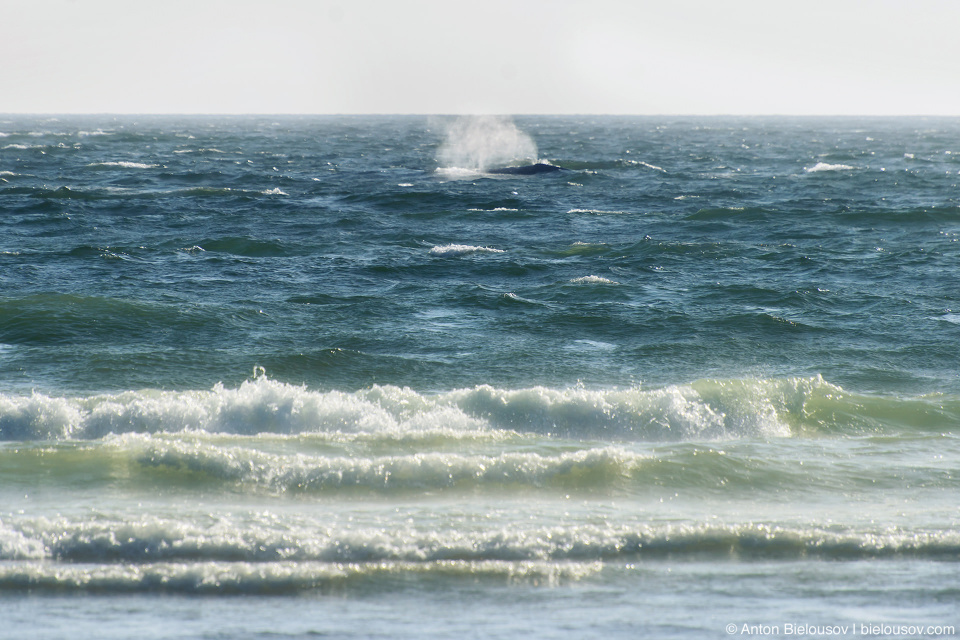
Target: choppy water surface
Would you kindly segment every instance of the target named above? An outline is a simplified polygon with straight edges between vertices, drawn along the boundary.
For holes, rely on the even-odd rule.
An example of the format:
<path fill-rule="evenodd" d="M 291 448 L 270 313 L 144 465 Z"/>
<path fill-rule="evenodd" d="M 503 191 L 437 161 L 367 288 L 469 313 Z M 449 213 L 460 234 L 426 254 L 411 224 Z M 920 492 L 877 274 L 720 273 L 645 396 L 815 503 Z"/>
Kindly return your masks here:
<path fill-rule="evenodd" d="M 585 636 L 728 637 L 727 624 L 769 626 L 769 636 L 792 636 L 790 625 L 885 625 L 947 626 L 956 624 L 960 418 L 957 340 L 960 335 L 960 121 L 953 119 L 789 119 L 306 117 L 262 118 L 6 117 L 0 119 L 0 589 L 14 638 L 42 630 L 50 637 L 308 637 Z M 537 161 L 563 169 L 532 176 L 489 172 Z"/>

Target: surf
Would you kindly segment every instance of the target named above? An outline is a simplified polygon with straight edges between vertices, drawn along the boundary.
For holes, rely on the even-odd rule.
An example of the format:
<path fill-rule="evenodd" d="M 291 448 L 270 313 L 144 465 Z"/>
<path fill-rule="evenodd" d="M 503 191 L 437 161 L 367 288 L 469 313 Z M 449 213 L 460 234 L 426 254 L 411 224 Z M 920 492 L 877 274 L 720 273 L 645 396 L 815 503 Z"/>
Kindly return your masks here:
<path fill-rule="evenodd" d="M 112 434 L 198 431 L 241 435 L 333 433 L 340 434 L 468 434 L 504 431 L 632 441 L 683 441 L 794 437 L 801 434 L 868 434 L 900 431 L 931 432 L 960 424 L 960 399 L 944 395 L 921 397 L 873 396 L 849 392 L 819 377 L 714 379 L 648 388 L 533 387 L 512 389 L 483 385 L 430 393 L 403 387 L 376 385 L 353 392 L 317 390 L 278 381 L 261 374 L 233 388 L 218 384 L 211 389 L 187 391 L 133 390 L 120 393 L 70 396 L 0 393 L 0 441 L 97 439 Z"/>

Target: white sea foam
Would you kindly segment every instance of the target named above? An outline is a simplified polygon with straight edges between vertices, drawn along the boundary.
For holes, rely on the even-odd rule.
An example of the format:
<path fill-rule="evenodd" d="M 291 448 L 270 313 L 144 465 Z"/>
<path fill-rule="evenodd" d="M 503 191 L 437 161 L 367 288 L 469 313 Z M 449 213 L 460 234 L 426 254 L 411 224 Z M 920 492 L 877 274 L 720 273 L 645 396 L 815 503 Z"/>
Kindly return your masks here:
<path fill-rule="evenodd" d="M 596 390 L 580 388 L 559 389 L 540 387 L 512 390 L 483 385 L 436 394 L 422 394 L 409 389 L 376 386 L 358 392 L 316 391 L 260 377 L 232 389 L 218 385 L 208 391 L 131 391 L 118 394 L 68 398 L 35 393 L 24 396 L 0 394 L 0 440 L 53 440 L 102 438 L 110 434 L 179 432 L 192 431 L 215 434 L 373 434 L 392 438 L 441 434 L 445 437 L 465 437 L 509 431 L 592 437 L 599 433 L 634 440 L 666 441 L 791 436 L 791 423 L 814 419 L 821 398 L 839 398 L 843 391 L 817 377 L 775 380 L 750 379 L 700 382 L 646 390 L 639 388 Z M 921 403 L 915 409 L 906 404 L 897 411 L 925 415 L 934 410 Z M 824 415 L 855 409 L 827 404 Z"/>
<path fill-rule="evenodd" d="M 147 169 L 160 167 L 160 165 L 127 161 L 111 161 L 107 162 L 99 162 L 86 165 L 88 167 L 115 167 L 141 169 Z"/>
<path fill-rule="evenodd" d="M 567 211 L 568 214 L 582 213 L 591 214 L 623 214 L 627 212 L 622 211 L 607 210 L 593 209 L 575 208 Z"/>
<path fill-rule="evenodd" d="M 620 283 L 600 276 L 592 275 L 572 279 L 570 282 L 574 284 L 610 284 L 615 285 Z"/>
<path fill-rule="evenodd" d="M 626 477 L 642 466 L 649 457 L 618 447 L 565 451 L 552 454 L 510 451 L 497 454 L 478 454 L 436 451 L 367 456 L 356 454 L 348 455 L 275 454 L 242 446 L 232 446 L 200 439 L 172 440 L 129 434 L 114 442 L 123 450 L 136 450 L 139 462 L 150 467 L 189 470 L 217 480 L 259 487 L 276 493 L 295 492 L 339 492 L 358 489 L 380 492 L 397 492 L 503 486 L 577 486 L 589 488 L 590 484 L 610 484 Z"/>
<path fill-rule="evenodd" d="M 822 172 L 854 170 L 856 167 L 844 164 L 832 164 L 821 162 L 819 162 L 812 167 L 805 167 L 804 171 L 808 173 Z"/>
<path fill-rule="evenodd" d="M 644 161 L 632 160 L 627 160 L 623 163 L 630 165 L 637 166 L 641 166 L 658 171 L 663 173 L 667 173 L 667 171 L 661 167 L 648 163 Z"/>
<path fill-rule="evenodd" d="M 9 560 L 41 559 L 48 556 L 47 546 L 36 536 L 29 537 L 20 531 L 6 525 L 0 520 L 0 561 Z"/>
<path fill-rule="evenodd" d="M 708 554 L 729 557 L 742 553 L 768 552 L 799 558 L 814 556 L 858 558 L 909 555 L 954 558 L 960 546 L 960 534 L 953 530 L 923 531 L 812 523 L 792 525 L 757 522 L 664 522 L 646 523 L 618 517 L 618 522 L 577 522 L 550 525 L 538 519 L 504 522 L 493 516 L 486 527 L 471 526 L 468 519 L 454 517 L 440 523 L 429 518 L 379 518 L 371 522 L 342 523 L 262 513 L 193 518 L 186 514 L 178 519 L 141 515 L 134 522 L 99 513 L 95 518 L 69 517 L 21 517 L 14 523 L 0 522 L 0 559 L 20 563 L 0 562 L 0 587 L 11 570 L 46 562 L 63 571 L 97 560 L 100 568 L 134 566 L 147 571 L 157 566 L 202 568 L 216 562 L 230 576 L 227 563 L 237 563 L 245 574 L 245 563 L 259 563 L 266 570 L 314 563 L 337 567 L 349 564 L 379 565 L 401 563 L 407 572 L 432 571 L 454 560 L 470 573 L 489 563 L 549 563 L 558 568 L 569 562 L 589 563 L 671 555 Z"/>
<path fill-rule="evenodd" d="M 278 187 L 266 190 L 260 192 L 261 194 L 266 195 L 282 195 L 286 196 L 290 194 L 283 191 Z"/>
<path fill-rule="evenodd" d="M 0 567 L 0 589 L 20 588 L 26 584 L 34 591 L 72 592 L 169 592 L 219 595 L 228 594 L 288 594 L 293 591 L 314 591 L 332 587 L 340 589 L 354 581 L 389 579 L 393 576 L 458 577 L 471 580 L 500 578 L 510 584 L 528 582 L 537 585 L 554 585 L 577 581 L 602 570 L 601 562 L 485 561 L 469 561 L 453 559 L 430 562 L 363 561 L 347 563 L 290 561 L 273 563 L 222 561 L 102 565 L 93 570 L 86 566 L 61 565 L 44 562 L 22 563 Z"/>
<path fill-rule="evenodd" d="M 430 254 L 435 256 L 448 257 L 453 257 L 479 253 L 505 253 L 505 250 L 490 247 L 460 244 L 437 245 L 430 249 Z"/>
<path fill-rule="evenodd" d="M 34 392 L 29 396 L 10 396 L 0 393 L 0 439 L 9 440 L 51 439 L 55 440 L 72 438 L 78 430 L 82 430 L 84 415 L 83 409 L 77 402 L 64 398 L 51 397 Z"/>

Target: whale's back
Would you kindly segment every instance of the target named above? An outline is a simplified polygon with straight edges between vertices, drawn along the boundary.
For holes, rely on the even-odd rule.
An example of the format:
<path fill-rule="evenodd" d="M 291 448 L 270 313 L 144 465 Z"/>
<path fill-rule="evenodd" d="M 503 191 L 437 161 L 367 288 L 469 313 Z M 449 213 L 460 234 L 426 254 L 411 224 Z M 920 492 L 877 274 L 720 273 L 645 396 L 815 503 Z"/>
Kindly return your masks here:
<path fill-rule="evenodd" d="M 562 167 L 544 163 L 535 163 L 537 164 L 491 169 L 487 173 L 497 174 L 518 175 L 533 175 L 537 174 L 558 172 L 562 170 Z"/>

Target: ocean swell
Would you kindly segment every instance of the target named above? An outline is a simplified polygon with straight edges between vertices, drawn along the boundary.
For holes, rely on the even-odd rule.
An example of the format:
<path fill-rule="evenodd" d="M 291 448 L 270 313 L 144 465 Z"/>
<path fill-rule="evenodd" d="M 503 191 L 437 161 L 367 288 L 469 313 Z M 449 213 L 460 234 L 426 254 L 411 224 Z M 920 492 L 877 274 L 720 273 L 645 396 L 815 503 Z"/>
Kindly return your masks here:
<path fill-rule="evenodd" d="M 873 433 L 894 430 L 952 430 L 960 421 L 960 399 L 940 396 L 908 398 L 864 396 L 850 393 L 818 377 L 806 378 L 712 380 L 648 389 L 633 387 L 620 389 L 552 388 L 501 389 L 486 385 L 432 394 L 391 386 L 375 386 L 355 392 L 317 391 L 260 376 L 231 389 L 219 384 L 207 391 L 129 391 L 117 394 L 59 398 L 35 392 L 30 395 L 0 394 L 0 440 L 10 441 L 98 439 L 111 434 L 200 432 L 245 435 L 261 434 L 360 433 L 404 435 L 417 434 L 471 434 L 504 431 L 568 437 L 642 441 L 719 440 L 747 437 L 775 438 L 818 433 Z"/>
<path fill-rule="evenodd" d="M 591 561 L 702 554 L 728 556 L 746 553 L 772 556 L 857 558 L 909 555 L 960 559 L 960 537 L 956 532 L 940 531 L 919 532 L 813 525 L 803 527 L 753 522 L 722 524 L 659 524 L 577 525 L 489 528 L 472 531 L 457 527 L 436 531 L 410 526 L 395 528 L 376 526 L 345 529 L 322 526 L 314 522 L 286 523 L 281 527 L 264 513 L 243 524 L 228 517 L 212 518 L 205 524 L 149 517 L 138 523 L 107 520 L 79 521 L 66 518 L 29 520 L 14 528 L 4 524 L 3 537 L 17 540 L 15 544 L 0 548 L 1 560 L 54 560 L 64 563 L 139 563 L 180 561 L 247 562 L 310 561 L 341 563 L 371 562 L 504 561 Z"/>

